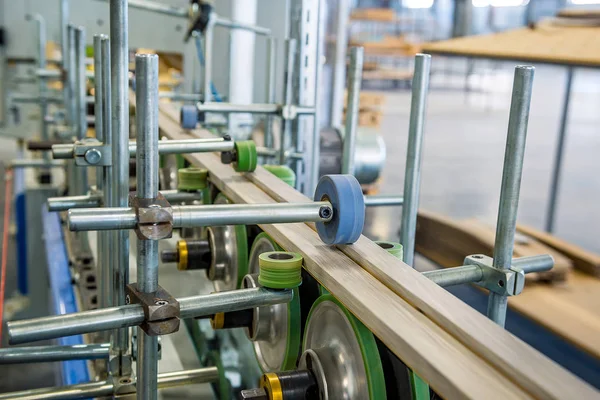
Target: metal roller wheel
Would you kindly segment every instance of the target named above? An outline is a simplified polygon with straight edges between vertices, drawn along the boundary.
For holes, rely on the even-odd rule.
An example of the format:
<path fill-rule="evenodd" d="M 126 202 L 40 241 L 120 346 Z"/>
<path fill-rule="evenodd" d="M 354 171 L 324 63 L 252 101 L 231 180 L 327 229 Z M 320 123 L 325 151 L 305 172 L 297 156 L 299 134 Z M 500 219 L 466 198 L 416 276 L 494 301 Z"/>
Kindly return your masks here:
<path fill-rule="evenodd" d="M 229 226 L 223 226 L 211 227 L 207 229 L 211 248 L 212 260 L 208 273 L 209 278 L 213 283 L 216 291 L 223 291 L 236 289 L 240 287 L 241 281 L 248 271 L 248 247 L 246 227 L 243 225 Z M 231 203 L 223 194 L 218 194 L 214 200 L 214 204 L 229 204 Z"/>
<path fill-rule="evenodd" d="M 254 309 L 254 325 L 251 330 L 247 330 L 248 336 L 252 341 L 259 366 L 263 372 L 283 371 L 295 368 L 301 345 L 301 322 L 299 289 L 297 287 L 294 291 L 294 298 L 290 303 L 258 308 Z M 261 233 L 256 238 L 251 249 L 248 270 L 249 274 L 244 279 L 244 287 L 257 287 L 258 283 L 256 277 L 259 272 L 259 255 L 266 252 L 283 250 L 266 233 Z"/>
<path fill-rule="evenodd" d="M 375 337 L 365 326 L 331 295 L 322 295 L 314 304 L 309 314 L 303 340 L 303 348 L 304 352 L 300 360 L 299 369 L 311 369 L 316 378 L 321 391 L 320 398 L 325 400 L 358 399 L 385 400 L 387 397 L 383 368 Z"/>

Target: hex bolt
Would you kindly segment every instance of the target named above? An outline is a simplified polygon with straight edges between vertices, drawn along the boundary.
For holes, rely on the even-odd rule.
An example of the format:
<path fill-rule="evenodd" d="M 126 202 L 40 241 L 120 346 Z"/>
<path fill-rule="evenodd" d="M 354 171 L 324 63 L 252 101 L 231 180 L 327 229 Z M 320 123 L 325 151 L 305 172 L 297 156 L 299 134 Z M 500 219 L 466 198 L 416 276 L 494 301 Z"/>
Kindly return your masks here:
<path fill-rule="evenodd" d="M 155 300 L 155 305 L 162 306 L 169 304 L 169 302 L 164 300 L 157 300 L 156 302 Z"/>
<path fill-rule="evenodd" d="M 84 155 L 85 160 L 89 163 L 89 164 L 94 165 L 98 164 L 101 160 L 102 156 L 101 152 L 97 149 L 93 148 L 86 151 Z"/>
<path fill-rule="evenodd" d="M 324 219 L 329 219 L 332 215 L 333 212 L 331 208 L 326 206 L 324 206 L 319 209 L 319 216 Z"/>

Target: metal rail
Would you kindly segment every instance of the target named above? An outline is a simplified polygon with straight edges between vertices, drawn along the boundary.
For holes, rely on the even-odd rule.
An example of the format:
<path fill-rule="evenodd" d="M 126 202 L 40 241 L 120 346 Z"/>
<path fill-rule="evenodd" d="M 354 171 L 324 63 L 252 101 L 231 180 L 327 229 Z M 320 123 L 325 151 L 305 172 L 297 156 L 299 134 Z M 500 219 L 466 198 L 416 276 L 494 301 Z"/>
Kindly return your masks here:
<path fill-rule="evenodd" d="M 6 348 L 0 349 L 0 364 L 14 364 L 78 360 L 84 360 L 107 359 L 109 355 L 109 343 L 102 344 L 85 344 L 61 346 L 62 345 L 40 346 L 24 347 Z"/>
<path fill-rule="evenodd" d="M 183 228 L 208 226 L 292 223 L 307 222 L 325 222 L 332 219 L 332 208 L 331 203 L 324 201 L 323 202 L 297 203 L 256 204 L 243 204 L 172 206 L 174 228 Z M 134 229 L 137 225 L 137 217 L 134 209 L 129 207 L 119 208 L 73 209 L 68 212 L 67 220 L 69 229 L 73 231 L 114 230 Z"/>
<path fill-rule="evenodd" d="M 356 149 L 356 140 L 359 114 L 360 92 L 361 88 L 364 54 L 364 49 L 361 47 L 352 47 L 350 51 L 350 64 L 348 74 L 348 83 L 347 87 L 348 95 L 346 110 L 345 130 L 343 141 L 343 147 L 342 166 L 341 170 L 342 174 L 349 174 L 354 175 L 354 160 Z"/>
<path fill-rule="evenodd" d="M 7 331 L 10 344 L 18 344 L 53 339 L 61 337 L 136 326 L 143 322 L 145 318 L 142 304 L 132 304 L 70 314 L 50 316 L 26 320 L 12 321 L 7 322 Z M 272 290 L 264 288 L 253 288 L 236 290 L 182 298 L 177 299 L 180 305 L 180 319 L 203 317 L 220 312 L 228 312 L 291 302 L 294 292 L 290 290 Z"/>

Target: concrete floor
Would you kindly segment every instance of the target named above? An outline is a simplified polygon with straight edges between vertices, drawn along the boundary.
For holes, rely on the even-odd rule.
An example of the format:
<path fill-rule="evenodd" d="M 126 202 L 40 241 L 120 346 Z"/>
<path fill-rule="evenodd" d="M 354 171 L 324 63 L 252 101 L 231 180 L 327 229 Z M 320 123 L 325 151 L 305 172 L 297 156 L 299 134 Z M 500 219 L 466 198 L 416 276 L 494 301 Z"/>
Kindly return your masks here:
<path fill-rule="evenodd" d="M 477 217 L 492 225 L 496 222 L 512 85 L 512 63 L 493 64 L 501 69 L 470 77 L 472 93 L 445 90 L 448 86 L 459 87 L 464 84 L 464 76 L 452 77 L 436 71 L 432 78 L 424 140 L 420 208 L 459 218 Z M 600 252 L 600 242 L 597 238 L 597 227 L 600 223 L 600 181 L 596 175 L 600 168 L 600 160 L 597 156 L 600 150 L 600 71 L 578 69 L 575 74 L 555 227 L 556 235 L 593 251 Z M 544 226 L 551 171 L 558 134 L 558 129 L 564 89 L 566 70 L 559 67 L 541 66 L 536 69 L 519 209 L 519 222 L 540 228 Z M 387 145 L 387 159 L 382 175 L 381 194 L 403 193 L 405 161 L 410 103 L 410 92 L 404 92 L 387 93 L 381 132 Z M 397 239 L 401 207 L 375 209 L 369 212 L 369 235 L 379 239 Z M 434 57 L 432 66 L 433 70 L 444 61 Z M 487 68 L 491 64 L 478 62 L 478 70 Z M 477 91 L 482 87 L 486 92 Z"/>
<path fill-rule="evenodd" d="M 470 82 L 475 92 L 466 95 L 462 90 L 446 90 L 450 86 L 462 89 L 464 77 L 451 77 L 438 72 L 433 75 L 424 145 L 424 157 L 420 207 L 458 218 L 478 217 L 494 225 L 497 211 L 503 158 L 507 127 L 512 75 L 510 64 L 483 64 L 479 66 L 496 65 L 501 69 L 472 77 Z M 597 205 L 600 200 L 600 185 L 594 174 L 600 170 L 600 138 L 597 127 L 600 122 L 600 72 L 578 70 L 575 79 L 556 227 L 557 235 L 593 251 L 600 252 L 600 244 L 595 235 L 600 224 L 600 213 Z M 542 228 L 548 195 L 550 174 L 556 141 L 565 77 L 565 69 L 545 66 L 537 68 L 519 210 L 519 222 Z M 410 103 L 410 92 L 385 92 L 387 98 L 381 132 L 386 140 L 388 157 L 382 176 L 381 194 L 393 194 L 402 193 Z M 7 366 L 0 369 L 0 392 L 22 389 L 25 382 L 36 382 L 36 386 L 46 386 L 53 376 L 51 366 L 41 367 Z M 401 207 L 369 209 L 367 234 L 373 238 L 397 240 Z M 0 160 L 4 162 L 16 156 L 16 147 L 13 141 L 0 138 Z M 8 297 L 16 289 L 14 258 L 10 257 L 6 291 Z M 0 206 L 3 206 L 3 186 L 0 190 Z M 435 71 L 438 60 L 434 57 L 433 64 Z M 0 180 L 3 185 L 3 173 Z"/>

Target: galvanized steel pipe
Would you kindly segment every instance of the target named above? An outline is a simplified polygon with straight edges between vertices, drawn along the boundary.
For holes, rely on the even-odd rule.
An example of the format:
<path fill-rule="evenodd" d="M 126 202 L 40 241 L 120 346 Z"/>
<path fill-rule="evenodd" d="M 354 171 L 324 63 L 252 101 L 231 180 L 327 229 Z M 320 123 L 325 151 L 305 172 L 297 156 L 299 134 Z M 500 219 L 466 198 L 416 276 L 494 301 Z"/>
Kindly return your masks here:
<path fill-rule="evenodd" d="M 7 348 L 0 349 L 0 364 L 14 364 L 78 360 L 84 360 L 107 359 L 109 355 L 109 343 L 103 344 L 86 344 L 62 346 L 57 345 Z"/>

